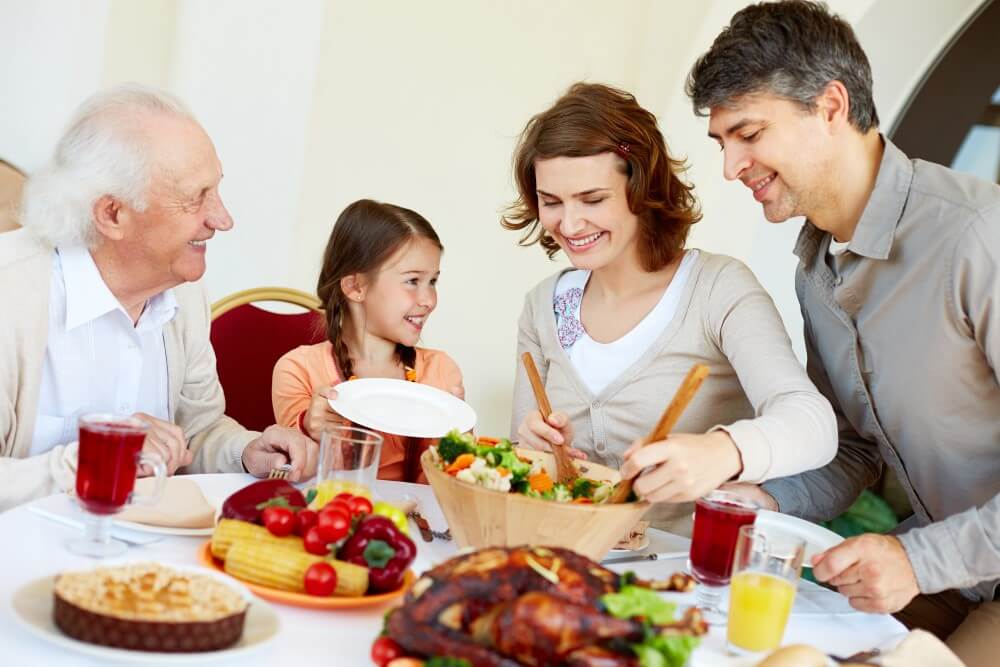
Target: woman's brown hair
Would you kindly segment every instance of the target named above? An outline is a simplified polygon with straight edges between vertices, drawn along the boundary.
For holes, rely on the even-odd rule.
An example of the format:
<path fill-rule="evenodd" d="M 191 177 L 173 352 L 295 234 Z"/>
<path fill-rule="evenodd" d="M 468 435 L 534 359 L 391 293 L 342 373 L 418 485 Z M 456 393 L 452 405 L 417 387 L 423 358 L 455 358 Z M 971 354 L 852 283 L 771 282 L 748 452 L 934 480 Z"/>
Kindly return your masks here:
<path fill-rule="evenodd" d="M 349 379 L 353 374 L 353 365 L 343 335 L 343 323 L 347 310 L 347 301 L 340 284 L 343 278 L 355 274 L 362 274 L 373 278 L 378 269 L 396 252 L 415 237 L 428 238 L 443 250 L 439 237 L 426 219 L 413 210 L 363 198 L 347 206 L 336 221 L 326 247 L 317 286 L 317 294 L 325 310 L 327 337 L 332 343 L 335 362 L 343 380 Z M 414 348 L 397 344 L 396 351 L 398 358 L 405 366 L 414 367 L 416 353 Z"/>
<path fill-rule="evenodd" d="M 540 225 L 536 184 L 535 161 L 558 157 L 581 157 L 613 151 L 622 159 L 621 169 L 627 176 L 626 192 L 629 208 L 639 219 L 638 249 L 641 265 L 648 271 L 656 271 L 670 263 L 683 249 L 689 229 L 701 216 L 692 187 L 678 177 L 685 169 L 684 160 L 671 159 L 654 115 L 640 106 L 633 95 L 608 85 L 576 83 L 549 109 L 533 117 L 522 132 L 514 157 L 514 174 L 519 196 L 508 208 L 501 222 L 503 227 L 513 230 L 526 230 L 519 243 L 526 246 L 539 243 L 551 258 L 560 250 L 558 243 Z"/>

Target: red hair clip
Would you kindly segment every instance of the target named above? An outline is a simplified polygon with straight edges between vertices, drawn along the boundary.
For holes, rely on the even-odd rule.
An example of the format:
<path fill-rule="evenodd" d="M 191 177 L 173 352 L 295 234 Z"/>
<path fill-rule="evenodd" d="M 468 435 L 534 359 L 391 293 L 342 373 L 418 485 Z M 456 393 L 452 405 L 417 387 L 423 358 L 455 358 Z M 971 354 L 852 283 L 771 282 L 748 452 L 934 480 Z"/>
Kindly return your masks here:
<path fill-rule="evenodd" d="M 626 159 L 630 153 L 630 146 L 626 141 L 621 141 L 617 143 L 616 152 L 622 157 Z"/>

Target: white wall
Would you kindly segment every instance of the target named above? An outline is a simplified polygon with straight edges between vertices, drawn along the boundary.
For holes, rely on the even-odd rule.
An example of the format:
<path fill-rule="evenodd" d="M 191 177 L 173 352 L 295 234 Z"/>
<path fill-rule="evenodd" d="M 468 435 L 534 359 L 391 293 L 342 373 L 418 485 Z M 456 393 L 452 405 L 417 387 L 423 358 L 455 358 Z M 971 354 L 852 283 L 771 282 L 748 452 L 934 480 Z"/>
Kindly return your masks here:
<path fill-rule="evenodd" d="M 283 4 L 266 0 L 144 0 L 0 0 L 0 91 L 0 155 L 32 170 L 47 156 L 73 105 L 98 86 L 132 78 L 168 88 L 186 98 L 215 140 L 227 174 L 222 191 L 238 226 L 211 244 L 206 284 L 212 298 L 251 286 L 278 284 L 313 290 L 322 248 L 334 219 L 345 204 L 359 197 L 376 197 L 419 210 L 433 223 L 446 245 L 438 311 L 427 326 L 425 343 L 451 352 L 465 372 L 469 398 L 479 414 L 482 433 L 506 434 L 514 363 L 515 327 L 524 292 L 562 264 L 547 261 L 537 248 L 517 248 L 515 235 L 498 227 L 499 213 L 511 197 L 510 155 L 517 135 L 530 115 L 548 106 L 573 80 L 603 81 L 629 89 L 656 114 L 673 153 L 687 156 L 706 217 L 692 233 L 692 244 L 745 259 L 772 293 L 799 351 L 801 323 L 792 288 L 796 223 L 769 225 L 743 186 L 723 181 L 718 147 L 705 136 L 707 121 L 693 117 L 682 83 L 690 66 L 744 0 L 669 3 L 656 0 L 460 1 L 410 3 L 389 1 L 305 0 Z M 854 24 L 874 66 L 876 101 L 887 128 L 927 63 L 981 0 L 914 3 L 901 0 L 839 0 L 828 3 Z"/>

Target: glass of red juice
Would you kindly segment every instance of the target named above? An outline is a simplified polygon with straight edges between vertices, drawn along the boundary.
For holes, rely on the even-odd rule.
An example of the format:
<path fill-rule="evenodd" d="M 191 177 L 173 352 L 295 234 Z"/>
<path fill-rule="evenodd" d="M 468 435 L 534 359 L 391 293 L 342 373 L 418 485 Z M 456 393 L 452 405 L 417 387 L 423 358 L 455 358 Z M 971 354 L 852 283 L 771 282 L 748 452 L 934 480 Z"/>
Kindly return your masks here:
<path fill-rule="evenodd" d="M 79 418 L 79 436 L 76 493 L 77 500 L 88 516 L 85 539 L 70 542 L 69 549 L 77 554 L 97 558 L 121 555 L 127 548 L 125 544 L 110 537 L 112 515 L 120 511 L 129 503 L 152 504 L 159 499 L 166 476 L 166 469 L 160 457 L 142 452 L 148 427 L 147 423 L 137 418 L 102 414 L 88 414 Z M 156 489 L 151 496 L 137 497 L 132 493 L 140 464 L 149 467 L 157 479 Z"/>
<path fill-rule="evenodd" d="M 740 527 L 754 523 L 758 507 L 755 503 L 735 494 L 722 491 L 713 491 L 696 501 L 692 539 L 689 558 L 691 572 L 698 584 L 696 591 L 696 604 L 716 622 L 724 621 L 725 616 L 719 607 L 722 592 L 730 580 L 735 550 Z"/>

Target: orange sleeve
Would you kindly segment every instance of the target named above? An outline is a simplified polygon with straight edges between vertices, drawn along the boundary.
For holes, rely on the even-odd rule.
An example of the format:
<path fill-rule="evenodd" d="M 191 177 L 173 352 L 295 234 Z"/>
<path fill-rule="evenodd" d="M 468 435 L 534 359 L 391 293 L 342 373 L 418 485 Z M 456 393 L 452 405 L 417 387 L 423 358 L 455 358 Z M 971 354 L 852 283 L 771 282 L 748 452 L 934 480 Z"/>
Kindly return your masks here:
<path fill-rule="evenodd" d="M 432 386 L 450 392 L 455 387 L 461 387 L 464 396 L 463 376 L 456 362 L 443 351 L 424 349 L 420 351 L 426 356 L 422 375 L 418 378 L 418 382 Z"/>
<path fill-rule="evenodd" d="M 308 348 L 301 347 L 288 352 L 279 359 L 274 368 L 272 378 L 272 401 L 276 424 L 299 429 L 299 416 L 308 410 L 314 392 L 313 379 L 309 366 Z"/>

